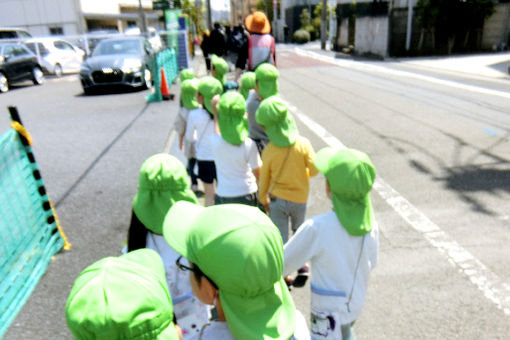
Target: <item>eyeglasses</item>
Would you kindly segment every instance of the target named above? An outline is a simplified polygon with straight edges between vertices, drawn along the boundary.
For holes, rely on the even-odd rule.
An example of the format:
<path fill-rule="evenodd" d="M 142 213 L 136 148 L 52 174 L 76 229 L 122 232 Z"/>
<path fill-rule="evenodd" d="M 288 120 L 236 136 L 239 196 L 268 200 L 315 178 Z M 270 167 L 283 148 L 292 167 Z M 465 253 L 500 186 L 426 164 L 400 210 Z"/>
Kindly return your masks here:
<path fill-rule="evenodd" d="M 176 261 L 176 265 L 180 270 L 184 271 L 188 270 L 189 271 L 194 271 L 194 268 L 188 266 L 181 263 L 180 262 L 183 257 L 184 256 L 179 256 Z"/>

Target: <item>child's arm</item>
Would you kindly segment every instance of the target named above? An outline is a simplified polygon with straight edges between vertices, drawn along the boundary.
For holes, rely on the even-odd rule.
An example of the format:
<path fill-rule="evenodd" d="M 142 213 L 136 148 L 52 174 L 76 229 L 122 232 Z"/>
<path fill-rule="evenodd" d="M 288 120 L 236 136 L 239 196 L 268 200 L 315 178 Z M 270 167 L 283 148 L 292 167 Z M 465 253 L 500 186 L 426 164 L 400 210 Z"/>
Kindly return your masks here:
<path fill-rule="evenodd" d="M 184 139 L 190 142 L 193 142 L 194 137 L 195 123 L 195 119 L 194 121 L 195 115 L 194 116 L 193 112 L 190 112 L 188 119 L 186 123 L 185 128 Z"/>
<path fill-rule="evenodd" d="M 218 122 L 218 111 L 217 106 L 220 99 L 220 95 L 216 95 L 212 98 L 211 103 L 211 105 L 213 109 L 214 115 L 214 131 L 217 135 L 221 135 Z"/>
<path fill-rule="evenodd" d="M 317 241 L 317 234 L 316 229 L 312 227 L 313 223 L 312 218 L 304 222 L 298 229 L 298 231 L 284 244 L 284 260 L 283 277 L 287 276 L 303 266 L 306 262 L 310 260 L 320 248 Z"/>
<path fill-rule="evenodd" d="M 308 175 L 309 177 L 313 177 L 317 175 L 319 171 L 318 170 L 315 166 L 313 162 L 315 157 L 315 152 L 311 144 L 307 139 L 307 147 L 308 151 L 306 154 L 305 159 L 305 163 L 308 170 Z"/>
<path fill-rule="evenodd" d="M 269 211 L 269 199 L 268 192 L 271 175 L 270 166 L 270 160 L 268 156 L 267 150 L 265 149 L 262 155 L 262 167 L 260 168 L 259 183 L 259 196 L 258 198 L 261 204 L 264 208 L 267 213 L 271 212 Z"/>

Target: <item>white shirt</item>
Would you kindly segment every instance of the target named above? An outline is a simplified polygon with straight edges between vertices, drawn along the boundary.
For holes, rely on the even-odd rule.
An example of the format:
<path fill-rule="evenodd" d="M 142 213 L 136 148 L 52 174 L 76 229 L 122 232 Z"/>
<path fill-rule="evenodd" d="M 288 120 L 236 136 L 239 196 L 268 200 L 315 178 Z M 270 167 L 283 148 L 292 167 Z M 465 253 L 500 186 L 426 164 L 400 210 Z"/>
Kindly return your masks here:
<path fill-rule="evenodd" d="M 211 143 L 211 138 L 214 133 L 214 122 L 209 113 L 202 108 L 197 108 L 189 112 L 184 139 L 190 142 L 194 142 L 195 130 L 197 134 L 195 148 L 196 146 L 196 159 L 203 161 L 212 161 L 214 160 Z"/>
<path fill-rule="evenodd" d="M 180 255 L 167 243 L 163 236 L 155 234 L 149 231 L 146 240 L 146 248 L 152 249 L 159 253 L 164 265 L 169 292 L 172 298 L 173 306 L 176 317 L 183 334 L 183 340 L 187 340 L 190 336 L 195 334 L 201 327 L 209 322 L 210 312 L 208 306 L 200 302 L 192 293 L 192 289 L 189 280 L 189 273 L 178 269 L 175 263 L 177 259 Z"/>
<path fill-rule="evenodd" d="M 257 191 L 257 185 L 255 177 L 251 170 L 259 168 L 262 164 L 255 142 L 247 137 L 244 142 L 239 145 L 234 145 L 227 142 L 219 135 L 215 133 L 211 139 L 218 182 L 218 186 L 216 190 L 217 195 L 223 197 L 236 197 L 254 193 Z"/>
<path fill-rule="evenodd" d="M 324 214 L 316 216 L 304 222 L 284 246 L 284 276 L 288 275 L 302 266 L 305 262 L 310 261 L 311 267 L 311 311 L 317 315 L 333 316 L 338 324 L 344 325 L 353 322 L 359 317 L 365 298 L 370 271 L 377 263 L 379 246 L 377 225 L 375 223 L 371 232 L 362 237 L 350 235 L 341 224 L 333 210 Z M 348 311 L 347 304 L 352 291 L 352 295 Z M 314 330 L 314 325 L 312 325 L 312 335 Z"/>
<path fill-rule="evenodd" d="M 208 325 L 204 326 L 201 338 L 199 333 L 194 336 L 189 340 L 235 340 L 229 329 L 227 322 L 213 321 Z M 301 313 L 296 309 L 296 329 L 293 337 L 289 338 L 292 340 L 310 340 L 310 335 L 307 326 L 306 321 Z"/>

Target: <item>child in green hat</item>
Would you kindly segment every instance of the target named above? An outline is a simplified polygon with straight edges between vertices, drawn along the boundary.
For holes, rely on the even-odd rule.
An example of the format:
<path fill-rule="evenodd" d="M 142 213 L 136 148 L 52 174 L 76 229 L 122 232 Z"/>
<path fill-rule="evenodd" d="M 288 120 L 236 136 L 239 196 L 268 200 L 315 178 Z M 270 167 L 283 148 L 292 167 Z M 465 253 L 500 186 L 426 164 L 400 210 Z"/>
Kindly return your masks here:
<path fill-rule="evenodd" d="M 255 73 L 253 72 L 244 72 L 242 76 L 241 75 L 240 88 L 240 92 L 246 101 L 251 90 L 255 89 Z"/>
<path fill-rule="evenodd" d="M 307 220 L 284 246 L 284 274 L 289 274 L 301 266 L 307 261 L 311 261 L 311 330 L 313 339 L 348 339 L 355 338 L 351 326 L 360 315 L 364 303 L 370 272 L 377 264 L 379 246 L 377 225 L 374 216 L 370 198 L 370 194 L 375 178 L 375 169 L 366 153 L 351 149 L 340 149 L 328 147 L 319 151 L 314 162 L 319 171 L 326 176 L 326 194 L 332 201 L 333 209 L 326 213 Z"/>
<path fill-rule="evenodd" d="M 255 71 L 255 84 L 254 91 L 250 91 L 247 99 L 246 99 L 249 127 L 249 135 L 256 143 L 260 153 L 262 153 L 263 149 L 269 142 L 269 138 L 264 130 L 257 121 L 256 116 L 256 112 L 262 100 L 277 95 L 279 86 L 278 81 L 279 73 L 276 67 L 268 63 L 260 64 Z"/>
<path fill-rule="evenodd" d="M 163 265 L 158 254 L 150 249 L 142 249 L 117 257 L 109 257 L 101 259 L 88 267 L 77 277 L 72 288 L 66 304 L 66 318 L 67 324 L 74 338 L 78 340 L 95 339 L 119 340 L 124 339 L 143 339 L 176 340 L 181 339 L 180 331 L 173 322 L 173 311 L 172 300 L 167 289 Z"/>
<path fill-rule="evenodd" d="M 191 142 L 197 135 L 196 148 L 196 156 L 198 163 L 198 176 L 204 185 L 205 197 L 205 205 L 208 206 L 214 204 L 214 195 L 215 193 L 214 182 L 217 178 L 211 139 L 214 133 L 214 113 L 211 105 L 211 101 L 214 96 L 222 93 L 223 89 L 221 83 L 216 79 L 210 76 L 207 76 L 200 79 L 198 84 L 197 99 L 198 103 L 202 105 L 202 107 L 190 111 L 188 118 L 184 139 Z"/>
<path fill-rule="evenodd" d="M 223 92 L 236 89 L 238 88 L 238 84 L 236 82 L 228 81 L 226 78 L 226 74 L 228 73 L 229 69 L 228 63 L 222 58 L 215 55 L 213 55 L 211 59 L 211 65 L 212 63 L 211 71 L 211 75 L 218 80 L 222 84 L 223 88 Z"/>
<path fill-rule="evenodd" d="M 144 248 L 155 250 L 162 258 L 166 274 L 168 289 L 174 301 L 175 314 L 179 323 L 183 329 L 184 340 L 209 320 L 209 308 L 192 295 L 192 290 L 186 277 L 175 265 L 175 261 L 179 255 L 168 245 L 163 236 L 163 220 L 170 207 L 179 201 L 186 201 L 194 204 L 198 204 L 195 194 L 190 190 L 186 170 L 178 159 L 166 153 L 161 153 L 152 156 L 145 160 L 140 169 L 138 191 L 133 200 L 131 222 L 128 237 L 128 251 Z"/>
<path fill-rule="evenodd" d="M 212 139 L 214 156 L 218 179 L 218 186 L 216 190 L 215 204 L 234 203 L 239 203 L 257 206 L 257 181 L 259 173 L 259 169 L 262 164 L 256 145 L 248 136 L 248 125 L 246 115 L 246 106 L 245 101 L 241 94 L 230 90 L 221 96 L 214 96 L 212 105 L 215 112 L 215 134 Z"/>
<path fill-rule="evenodd" d="M 299 134 L 294 120 L 285 103 L 275 95 L 261 102 L 256 114 L 257 122 L 265 129 L 270 141 L 262 153 L 262 160 L 263 164 L 260 172 L 259 189 L 259 200 L 280 230 L 284 242 L 288 240 L 289 226 L 295 232 L 304 220 L 309 190 L 309 178 L 319 173 L 313 163 L 315 152 L 309 140 Z"/>
<path fill-rule="evenodd" d="M 192 78 L 183 80 L 181 84 L 181 95 L 180 99 L 181 107 L 174 123 L 174 127 L 179 137 L 179 147 L 184 153 L 187 159 L 187 168 L 192 184 L 192 190 L 196 193 L 198 193 L 198 186 L 197 175 L 195 174 L 194 169 L 197 159 L 196 160 L 195 140 L 191 141 L 184 140 L 184 138 L 189 112 L 200 107 L 196 97 L 199 82 L 197 78 Z M 183 72 L 190 69 L 185 69 L 181 71 L 181 77 L 187 73 Z"/>
<path fill-rule="evenodd" d="M 283 261 L 283 251 L 281 237 L 277 229 L 268 217 L 257 208 L 239 204 L 225 204 L 205 208 L 185 202 L 178 202 L 170 210 L 165 219 L 164 226 L 164 234 L 170 245 L 190 262 L 180 259 L 178 265 L 184 270 L 190 271 L 189 278 L 195 295 L 205 303 L 215 305 L 218 313 L 218 319 L 205 326 L 201 331 L 200 338 L 204 340 L 220 339 L 224 340 L 241 339 L 245 340 L 276 339 L 310 339 L 305 319 L 296 311 L 292 298 L 282 277 Z"/>

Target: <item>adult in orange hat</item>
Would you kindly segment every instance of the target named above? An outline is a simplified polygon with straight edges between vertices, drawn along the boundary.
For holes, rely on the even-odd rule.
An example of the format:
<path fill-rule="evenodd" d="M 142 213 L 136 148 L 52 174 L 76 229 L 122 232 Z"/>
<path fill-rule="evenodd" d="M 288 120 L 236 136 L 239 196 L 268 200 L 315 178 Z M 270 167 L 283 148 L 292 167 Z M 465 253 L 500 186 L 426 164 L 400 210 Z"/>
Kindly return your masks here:
<path fill-rule="evenodd" d="M 266 15 L 260 11 L 256 11 L 245 19 L 245 25 L 246 29 L 249 33 L 249 37 L 245 44 L 241 47 L 236 64 L 236 81 L 243 71 L 243 70 L 254 71 L 259 64 L 266 63 L 270 63 L 276 66 L 275 45 L 275 39 L 270 35 L 271 29 L 270 23 Z"/>

